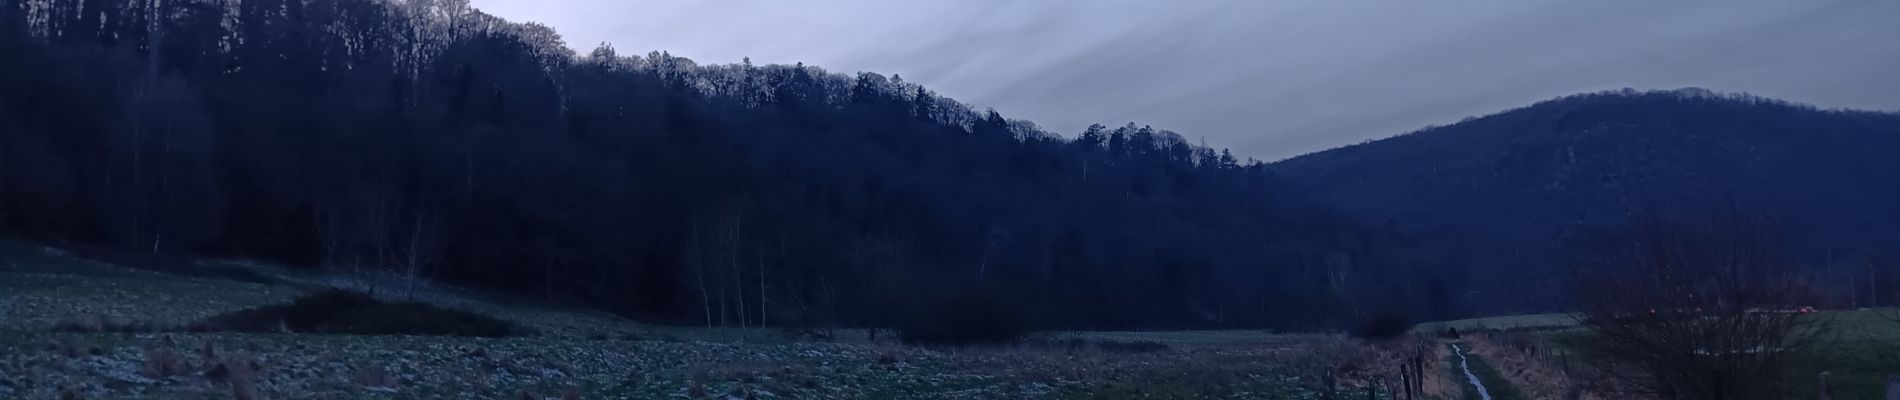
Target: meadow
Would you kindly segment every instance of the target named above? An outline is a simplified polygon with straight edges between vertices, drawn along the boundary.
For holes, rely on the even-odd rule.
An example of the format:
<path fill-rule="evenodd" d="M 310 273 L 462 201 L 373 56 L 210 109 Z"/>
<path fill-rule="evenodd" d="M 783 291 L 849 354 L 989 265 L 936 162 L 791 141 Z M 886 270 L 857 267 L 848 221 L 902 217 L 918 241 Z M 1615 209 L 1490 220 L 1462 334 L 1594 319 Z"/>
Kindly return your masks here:
<path fill-rule="evenodd" d="M 155 271 L 89 260 L 54 249 L 8 243 L 0 251 L 0 398 L 52 399 L 57 398 L 246 399 L 545 398 L 900 399 L 1321 398 L 1312 369 L 1359 370 L 1336 382 L 1341 391 L 1362 390 L 1379 366 L 1340 367 L 1336 353 L 1314 353 L 1316 342 L 1368 364 L 1380 357 L 1377 349 L 1333 335 L 1275 335 L 1257 331 L 1150 332 L 1056 332 L 1040 334 L 1033 343 L 1007 347 L 913 347 L 842 332 L 835 341 L 796 340 L 775 329 L 717 329 L 652 325 L 611 316 L 435 287 L 394 296 L 495 316 L 536 330 L 533 336 L 502 338 L 432 336 L 201 332 L 153 327 L 182 326 L 221 313 L 291 301 L 301 294 L 338 283 L 320 275 L 232 262 L 204 262 L 195 272 Z"/>

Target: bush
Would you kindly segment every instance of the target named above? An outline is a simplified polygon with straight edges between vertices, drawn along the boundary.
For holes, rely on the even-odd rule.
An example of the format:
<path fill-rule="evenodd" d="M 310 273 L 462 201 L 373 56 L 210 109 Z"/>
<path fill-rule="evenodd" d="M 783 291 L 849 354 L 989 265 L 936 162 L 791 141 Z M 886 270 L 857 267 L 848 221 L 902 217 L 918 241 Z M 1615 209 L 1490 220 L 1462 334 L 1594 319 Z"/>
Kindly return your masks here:
<path fill-rule="evenodd" d="M 1031 333 L 1029 322 L 1017 310 L 1010 308 L 1005 296 L 994 296 L 991 291 L 974 290 L 952 296 L 949 300 L 940 302 L 908 317 L 900 319 L 895 329 L 900 340 L 906 344 L 921 345 L 952 345 L 956 346 L 990 344 L 1010 344 L 1020 342 Z"/>
<path fill-rule="evenodd" d="M 1307 342 L 1278 355 L 1285 358 L 1280 362 L 1292 371 L 1300 371 L 1311 381 L 1316 382 L 1324 380 L 1326 376 L 1361 372 L 1372 369 L 1379 362 L 1380 352 L 1375 347 L 1360 340 L 1350 339 L 1340 335 L 1327 335 L 1315 340 Z"/>
<path fill-rule="evenodd" d="M 385 302 L 361 293 L 342 290 L 327 290 L 303 296 L 289 304 L 267 306 L 233 312 L 212 317 L 193 326 L 194 330 L 209 331 L 263 332 L 305 332 L 338 334 L 503 337 L 531 335 L 532 331 L 511 322 L 480 314 L 412 302 Z"/>
<path fill-rule="evenodd" d="M 108 317 L 94 314 L 63 318 L 54 324 L 53 329 L 56 332 L 81 333 L 141 333 L 167 331 L 168 327 L 146 322 Z"/>
<path fill-rule="evenodd" d="M 1390 341 L 1402 337 L 1411 330 L 1414 324 L 1409 318 L 1395 314 L 1384 314 L 1373 318 L 1358 325 L 1351 333 L 1352 337 L 1372 341 Z"/>

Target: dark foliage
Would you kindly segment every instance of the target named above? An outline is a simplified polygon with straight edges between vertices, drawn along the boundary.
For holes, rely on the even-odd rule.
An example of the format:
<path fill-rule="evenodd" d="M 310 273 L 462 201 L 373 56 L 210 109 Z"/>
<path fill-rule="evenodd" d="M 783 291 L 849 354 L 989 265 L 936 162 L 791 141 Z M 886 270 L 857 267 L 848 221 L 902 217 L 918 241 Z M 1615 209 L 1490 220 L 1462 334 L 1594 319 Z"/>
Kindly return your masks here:
<path fill-rule="evenodd" d="M 1583 349 L 1600 370 L 1623 381 L 1624 388 L 1642 396 L 1670 399 L 1773 399 L 1793 397 L 1794 365 L 1807 349 L 1816 343 L 1822 320 L 1799 309 L 1813 299 L 1799 269 L 1784 252 L 1779 234 L 1766 219 L 1733 212 L 1706 218 L 1664 217 L 1652 214 L 1640 215 L 1628 228 L 1596 240 L 1583 241 L 1572 266 L 1583 326 L 1589 331 L 1590 344 Z"/>
<path fill-rule="evenodd" d="M 52 330 L 58 332 L 85 333 L 98 333 L 102 332 L 121 333 L 141 333 L 158 332 L 175 330 L 175 328 L 143 321 L 116 319 L 95 315 L 85 315 L 87 316 L 69 317 L 55 322 Z"/>
<path fill-rule="evenodd" d="M 1031 322 L 1021 307 L 1012 301 L 1010 297 L 993 290 L 965 292 L 953 295 L 946 300 L 929 303 L 918 311 L 896 320 L 895 331 L 899 339 L 906 344 L 921 345 L 1004 345 L 1022 342 L 1031 334 Z"/>
<path fill-rule="evenodd" d="M 1837 283 L 1835 306 L 1889 304 L 1892 299 L 1872 299 L 1860 253 L 1894 253 L 1900 225 L 1900 156 L 1900 114 L 1821 109 L 1744 95 L 1720 95 L 1697 89 L 1652 92 L 1622 91 L 1571 96 L 1378 141 L 1309 154 L 1273 164 L 1272 169 L 1320 202 L 1338 206 L 1354 218 L 1418 238 L 1420 247 L 1459 262 L 1441 275 L 1470 281 L 1470 293 L 1456 296 L 1462 312 L 1489 315 L 1548 311 L 1571 302 L 1561 243 L 1585 233 L 1621 229 L 1630 215 L 1647 211 L 1677 215 L 1733 205 L 1783 221 L 1789 254 L 1826 273 L 1815 277 L 1822 283 Z M 1853 273 L 1861 273 L 1860 287 L 1848 286 Z"/>
<path fill-rule="evenodd" d="M 1350 333 L 1355 338 L 1372 341 L 1391 341 L 1404 337 L 1416 324 L 1410 319 L 1400 314 L 1381 314 L 1358 324 Z"/>
<path fill-rule="evenodd" d="M 350 274 L 391 274 L 592 307 L 650 320 L 722 326 L 890 326 L 906 315 L 916 286 L 973 291 L 987 278 L 1009 275 L 1044 296 L 1008 307 L 1032 316 L 1037 327 L 1118 328 L 1269 327 L 1283 329 L 1342 326 L 1359 309 L 1409 308 L 1430 316 L 1459 280 L 1430 273 L 1440 261 L 1394 237 L 1355 225 L 1291 194 L 1265 167 L 1145 125 L 1092 126 L 1072 141 L 994 112 L 980 112 L 895 76 L 835 74 L 807 65 L 705 65 L 659 52 L 628 58 L 607 45 L 577 56 L 546 26 L 508 22 L 471 9 L 465 1 L 283 0 L 137 2 L 81 0 L 0 3 L 0 235 L 153 254 L 252 258 Z"/>
<path fill-rule="evenodd" d="M 477 313 L 443 308 L 423 303 L 382 301 L 365 294 L 341 290 L 325 290 L 302 296 L 289 304 L 266 306 L 214 316 L 194 325 L 193 330 L 268 333 L 286 332 L 376 335 L 411 335 L 489 337 L 507 337 L 531 335 L 532 331 L 514 323 Z"/>

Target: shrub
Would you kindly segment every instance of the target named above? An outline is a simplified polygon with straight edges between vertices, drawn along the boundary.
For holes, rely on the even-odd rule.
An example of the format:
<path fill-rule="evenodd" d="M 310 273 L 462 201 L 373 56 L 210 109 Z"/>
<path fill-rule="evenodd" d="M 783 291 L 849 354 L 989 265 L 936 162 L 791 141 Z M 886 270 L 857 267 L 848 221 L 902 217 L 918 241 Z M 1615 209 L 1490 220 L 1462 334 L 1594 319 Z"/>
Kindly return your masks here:
<path fill-rule="evenodd" d="M 69 317 L 63 318 L 54 324 L 53 330 L 57 332 L 88 333 L 106 332 L 105 321 L 101 318 L 94 315 L 86 315 L 78 317 Z"/>
<path fill-rule="evenodd" d="M 1330 335 L 1308 342 L 1280 355 L 1286 357 L 1282 363 L 1292 370 L 1309 374 L 1308 379 L 1319 380 L 1326 375 L 1362 371 L 1372 368 L 1378 357 L 1378 351 L 1368 344 L 1336 335 Z"/>
<path fill-rule="evenodd" d="M 835 330 L 829 327 L 806 324 L 801 324 L 797 325 L 789 325 L 785 326 L 780 329 L 780 334 L 788 340 L 795 341 L 818 341 L 827 342 L 834 341 L 836 337 Z"/>
<path fill-rule="evenodd" d="M 1027 320 L 1009 306 L 1006 296 L 995 296 L 993 291 L 975 290 L 955 295 L 908 317 L 900 319 L 895 330 L 900 340 L 906 344 L 937 345 L 953 345 L 1008 344 L 1022 341 L 1031 331 Z"/>
<path fill-rule="evenodd" d="M 184 374 L 189 368 L 189 364 L 176 352 L 167 348 L 161 348 L 146 351 L 140 371 L 140 375 L 154 379 L 163 379 Z"/>
<path fill-rule="evenodd" d="M 74 337 L 61 335 L 55 338 L 51 346 L 52 350 L 68 358 L 79 358 L 85 356 L 88 352 L 87 347 L 82 344 Z"/>
<path fill-rule="evenodd" d="M 56 322 L 53 327 L 53 331 L 57 332 L 78 333 L 144 333 L 165 331 L 167 328 L 151 323 L 115 318 L 111 318 L 101 315 L 90 314 L 74 317 L 65 317 Z"/>
<path fill-rule="evenodd" d="M 262 369 L 256 359 L 247 357 L 237 357 L 224 360 L 221 366 L 226 372 L 224 380 L 228 383 L 232 392 L 232 399 L 237 400 L 256 400 L 261 398 L 255 381 Z"/>
<path fill-rule="evenodd" d="M 1382 314 L 1360 324 L 1352 330 L 1351 335 L 1356 338 L 1372 341 L 1391 341 L 1402 337 L 1411 330 L 1414 324 L 1411 320 L 1401 315 L 1393 314 Z"/>
<path fill-rule="evenodd" d="M 412 302 L 385 302 L 362 293 L 340 290 L 326 290 L 303 296 L 289 304 L 267 306 L 238 311 L 213 317 L 194 325 L 194 329 L 204 331 L 269 332 L 308 332 L 340 334 L 505 337 L 531 335 L 533 331 L 513 323 L 485 315 Z"/>

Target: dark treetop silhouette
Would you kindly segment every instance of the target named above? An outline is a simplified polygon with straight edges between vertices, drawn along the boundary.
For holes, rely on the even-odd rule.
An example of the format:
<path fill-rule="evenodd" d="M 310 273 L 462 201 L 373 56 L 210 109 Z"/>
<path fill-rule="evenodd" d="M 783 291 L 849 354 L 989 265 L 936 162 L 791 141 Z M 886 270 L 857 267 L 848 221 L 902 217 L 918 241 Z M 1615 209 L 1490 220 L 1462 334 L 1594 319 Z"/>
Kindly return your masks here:
<path fill-rule="evenodd" d="M 214 1 L 0 0 L 0 233 L 23 239 L 169 256 L 254 258 L 343 273 L 425 279 L 603 309 L 648 320 L 727 326 L 815 325 L 880 326 L 933 316 L 951 306 L 1002 310 L 1039 328 L 1327 327 L 1394 313 L 1422 321 L 1483 312 L 1546 310 L 1565 303 L 1553 245 L 1568 235 L 1620 224 L 1637 208 L 1671 212 L 1718 204 L 1763 211 L 1787 226 L 1791 254 L 1826 269 L 1881 250 L 1900 228 L 1900 116 L 1828 110 L 1704 91 L 1611 92 L 1569 97 L 1393 138 L 1262 165 L 1145 125 L 1093 126 L 1070 139 L 942 97 L 896 76 L 836 74 L 805 65 L 702 65 L 661 52 L 626 58 L 607 45 L 577 56 L 546 26 L 512 23 L 472 10 L 464 0 L 279 0 Z M 1856 270 L 1824 269 L 1827 282 L 1849 282 Z"/>
<path fill-rule="evenodd" d="M 1263 166 L 1146 126 L 1094 127 L 1071 141 L 992 111 L 979 112 L 894 76 L 833 74 L 807 65 L 702 65 L 663 53 L 625 58 L 606 45 L 578 57 L 546 26 L 512 23 L 473 10 L 463 1 L 287 0 L 208 1 L 0 0 L 0 217 L 0 230 L 19 238 L 141 253 L 252 258 L 358 274 L 372 271 L 539 297 L 654 320 L 729 326 L 804 324 L 877 325 L 928 315 L 960 293 L 982 292 L 1040 327 L 1306 327 L 1340 323 L 1377 311 L 1396 311 L 1428 318 L 1449 312 L 1447 282 L 1426 274 L 1434 261 L 1394 237 L 1356 226 L 1292 195 Z"/>

